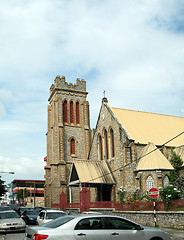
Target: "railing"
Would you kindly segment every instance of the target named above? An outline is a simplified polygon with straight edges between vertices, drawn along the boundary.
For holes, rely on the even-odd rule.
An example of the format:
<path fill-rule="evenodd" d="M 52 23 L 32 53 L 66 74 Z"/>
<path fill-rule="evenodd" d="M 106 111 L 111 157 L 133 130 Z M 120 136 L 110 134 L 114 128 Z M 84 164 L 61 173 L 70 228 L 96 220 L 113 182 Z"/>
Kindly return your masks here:
<path fill-rule="evenodd" d="M 70 209 L 78 209 L 81 211 L 79 212 L 88 211 L 93 208 L 100 209 L 109 208 L 114 209 L 117 211 L 153 211 L 154 208 L 153 201 L 149 202 L 145 202 L 117 203 L 114 201 L 109 201 L 91 202 L 90 200 L 89 189 L 85 188 L 83 188 L 83 190 L 80 194 L 80 198 L 78 203 L 67 203 L 67 198 L 66 193 L 62 192 L 60 196 L 60 203 L 58 204 L 53 204 L 52 207 L 54 208 L 58 208 L 63 210 Z M 159 211 L 163 211 L 167 210 L 174 211 L 184 211 L 184 199 L 180 200 L 173 200 L 169 206 L 163 202 L 161 201 L 155 201 L 156 203 L 156 210 Z"/>
<path fill-rule="evenodd" d="M 101 202 L 90 202 L 90 208 L 114 208 L 115 206 L 115 202 L 113 201 L 103 201 Z"/>
<path fill-rule="evenodd" d="M 151 211 L 154 209 L 153 202 L 135 202 L 131 203 L 116 203 L 115 206 L 115 210 L 124 211 Z M 159 211 L 163 211 L 167 210 L 174 211 L 184 211 L 184 200 L 174 200 L 170 203 L 172 204 L 168 207 L 164 202 L 160 201 L 156 201 L 156 210 Z"/>
<path fill-rule="evenodd" d="M 70 209 L 75 208 L 80 208 L 80 203 L 66 203 L 66 208 L 72 208 Z"/>

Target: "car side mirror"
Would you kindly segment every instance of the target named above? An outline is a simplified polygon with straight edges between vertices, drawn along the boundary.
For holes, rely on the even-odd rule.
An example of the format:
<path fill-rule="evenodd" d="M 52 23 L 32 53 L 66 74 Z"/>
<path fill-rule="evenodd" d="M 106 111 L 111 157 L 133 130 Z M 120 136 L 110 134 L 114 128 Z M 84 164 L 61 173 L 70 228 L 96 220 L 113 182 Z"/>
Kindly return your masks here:
<path fill-rule="evenodd" d="M 137 230 L 144 230 L 144 228 L 142 226 L 138 225 L 136 227 Z"/>

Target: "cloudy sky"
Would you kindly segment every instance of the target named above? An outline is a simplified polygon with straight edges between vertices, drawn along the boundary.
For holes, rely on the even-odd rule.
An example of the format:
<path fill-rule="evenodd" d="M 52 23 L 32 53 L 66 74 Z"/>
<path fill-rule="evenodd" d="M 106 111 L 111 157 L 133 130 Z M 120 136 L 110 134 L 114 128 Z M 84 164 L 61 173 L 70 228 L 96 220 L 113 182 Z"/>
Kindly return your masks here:
<path fill-rule="evenodd" d="M 15 175 L 0 174 L 7 183 L 15 179 L 44 179 L 44 158 L 46 154 L 47 109 L 49 94 L 49 89 L 57 75 L 65 75 L 67 82 L 76 83 L 76 78 L 85 79 L 87 83 L 88 99 L 90 104 L 91 128 L 95 127 L 104 90 L 111 106 L 143 111 L 159 113 L 184 117 L 184 0 L 178 0 L 37 0 L 0 0 L 0 171 L 14 171 Z"/>

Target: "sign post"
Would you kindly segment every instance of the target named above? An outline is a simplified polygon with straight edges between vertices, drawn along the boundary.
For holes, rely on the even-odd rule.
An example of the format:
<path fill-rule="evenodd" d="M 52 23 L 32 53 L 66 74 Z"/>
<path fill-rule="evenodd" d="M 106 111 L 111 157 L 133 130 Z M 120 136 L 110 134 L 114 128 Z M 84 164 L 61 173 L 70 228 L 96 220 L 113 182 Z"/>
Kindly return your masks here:
<path fill-rule="evenodd" d="M 148 193 L 148 194 L 150 198 L 155 199 L 158 197 L 159 193 L 158 189 L 154 188 L 151 188 Z M 156 204 L 154 200 L 154 213 L 155 227 L 157 226 L 156 213 Z"/>

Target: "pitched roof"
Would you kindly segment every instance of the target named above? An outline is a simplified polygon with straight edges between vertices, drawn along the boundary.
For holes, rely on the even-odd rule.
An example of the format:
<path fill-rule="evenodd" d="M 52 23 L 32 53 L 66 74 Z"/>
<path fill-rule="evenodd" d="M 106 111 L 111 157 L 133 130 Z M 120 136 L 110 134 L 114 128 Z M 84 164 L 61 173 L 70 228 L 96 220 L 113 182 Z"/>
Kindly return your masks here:
<path fill-rule="evenodd" d="M 108 104 L 114 115 L 125 130 L 130 139 L 134 140 L 136 142 L 134 143 L 147 144 L 148 142 L 152 142 L 156 145 L 162 145 L 171 139 L 175 137 L 180 134 L 181 135 L 173 140 L 166 145 L 168 146 L 179 146 L 183 145 L 184 141 L 184 134 L 181 134 L 184 130 L 184 117 L 180 117 L 158 114 L 145 112 L 130 110 L 123 109 L 111 107 Z"/>
<path fill-rule="evenodd" d="M 72 182 L 77 183 L 93 183 L 110 184 L 114 184 L 115 182 L 108 166 L 106 162 L 102 160 L 100 161 L 80 160 L 74 160 L 73 163 L 70 179 L 70 185 L 72 185 Z M 73 173 L 73 177 L 72 175 Z"/>
<path fill-rule="evenodd" d="M 144 147 L 142 151 L 138 157 L 138 159 L 140 159 L 137 165 L 136 171 L 146 170 L 172 170 L 174 169 L 169 161 L 153 143 L 148 143 L 148 145 Z"/>

